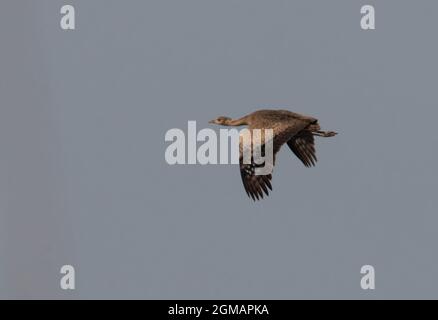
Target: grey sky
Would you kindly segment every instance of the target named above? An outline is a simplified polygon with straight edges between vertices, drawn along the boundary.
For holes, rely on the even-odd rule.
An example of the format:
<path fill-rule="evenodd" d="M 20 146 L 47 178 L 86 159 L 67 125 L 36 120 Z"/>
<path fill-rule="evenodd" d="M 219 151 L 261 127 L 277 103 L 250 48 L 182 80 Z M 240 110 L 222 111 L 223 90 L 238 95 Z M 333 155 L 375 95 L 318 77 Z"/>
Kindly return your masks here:
<path fill-rule="evenodd" d="M 59 26 L 61 1 L 4 1 L 0 3 L 0 104 L 0 298 L 278 298 L 437 298 L 437 180 L 436 87 L 438 74 L 436 32 L 437 1 L 317 1 L 313 0 L 173 1 L 67 1 L 77 9 L 77 31 L 63 32 Z M 198 126 L 209 127 L 208 121 L 220 115 L 239 117 L 260 108 L 284 108 L 319 118 L 323 129 L 340 132 L 334 139 L 317 139 L 318 166 L 307 170 L 285 147 L 279 155 L 273 178 L 274 193 L 263 201 L 254 203 L 245 196 L 237 166 L 168 166 L 164 159 L 164 133 L 171 128 L 186 128 L 188 120 L 197 120 Z M 77 291 L 64 293 L 59 287 L 59 267 L 73 263 L 77 273 Z M 371 263 L 376 269 L 376 291 L 364 292 L 360 287 L 360 266 Z M 377 31 L 360 30 L 360 7 L 365 4 L 375 4 Z"/>

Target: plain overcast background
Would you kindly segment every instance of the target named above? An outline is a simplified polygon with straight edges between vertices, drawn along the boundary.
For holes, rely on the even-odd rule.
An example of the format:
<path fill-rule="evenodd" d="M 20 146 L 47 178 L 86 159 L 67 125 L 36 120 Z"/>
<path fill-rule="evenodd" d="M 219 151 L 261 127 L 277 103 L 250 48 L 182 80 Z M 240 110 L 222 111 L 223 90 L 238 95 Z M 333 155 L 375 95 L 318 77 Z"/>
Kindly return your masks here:
<path fill-rule="evenodd" d="M 305 0 L 137 1 L 104 1 L 2 0 L 0 6 L 0 298 L 164 298 L 185 299 L 234 298 L 259 299 L 328 298 L 374 299 L 381 298 L 438 298 L 438 207 L 436 165 L 438 161 L 437 109 L 438 53 L 436 16 L 438 1 Z M 198 128 L 211 127 L 207 122 L 219 115 L 239 117 L 260 108 L 285 108 L 319 118 L 323 129 L 339 131 L 339 135 L 331 139 L 317 139 L 318 166 L 307 170 L 286 147 L 280 152 L 273 178 L 274 192 L 265 200 L 254 203 L 245 195 L 237 166 L 169 166 L 164 159 L 166 130 L 173 128 L 186 129 L 188 120 L 197 120 Z M 360 30 L 360 7 L 366 4 L 376 5 L 376 31 Z M 76 9 L 76 31 L 63 31 L 60 27 L 60 7 L 72 3 Z M 76 269 L 76 291 L 60 290 L 60 267 L 71 263 Z M 376 268 L 376 291 L 362 291 L 360 268 L 367 263 Z"/>

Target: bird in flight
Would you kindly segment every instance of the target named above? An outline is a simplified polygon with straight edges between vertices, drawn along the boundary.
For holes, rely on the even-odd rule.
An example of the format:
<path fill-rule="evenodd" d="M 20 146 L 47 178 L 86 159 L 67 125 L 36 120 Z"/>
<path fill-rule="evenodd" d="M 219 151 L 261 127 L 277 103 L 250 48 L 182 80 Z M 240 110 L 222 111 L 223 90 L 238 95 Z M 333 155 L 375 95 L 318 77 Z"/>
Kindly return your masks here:
<path fill-rule="evenodd" d="M 291 150 L 302 162 L 307 167 L 314 166 L 317 161 L 314 142 L 314 136 L 327 137 L 333 137 L 338 133 L 331 131 L 321 131 L 317 119 L 307 116 L 285 110 L 260 110 L 254 112 L 239 119 L 234 120 L 228 117 L 221 116 L 209 122 L 209 123 L 227 126 L 241 126 L 246 125 L 248 130 L 251 132 L 255 129 L 272 129 L 273 133 L 273 166 L 275 163 L 275 155 L 280 149 L 282 145 L 286 143 Z M 240 152 L 239 156 L 240 170 L 242 180 L 246 193 L 255 201 L 269 195 L 269 189 L 272 190 L 272 173 L 264 175 L 255 175 L 255 169 L 261 166 L 252 157 L 250 163 L 245 163 L 243 155 L 243 149 L 242 136 L 241 134 L 239 147 Z M 264 141 L 261 141 L 262 145 L 262 151 L 264 146 Z"/>

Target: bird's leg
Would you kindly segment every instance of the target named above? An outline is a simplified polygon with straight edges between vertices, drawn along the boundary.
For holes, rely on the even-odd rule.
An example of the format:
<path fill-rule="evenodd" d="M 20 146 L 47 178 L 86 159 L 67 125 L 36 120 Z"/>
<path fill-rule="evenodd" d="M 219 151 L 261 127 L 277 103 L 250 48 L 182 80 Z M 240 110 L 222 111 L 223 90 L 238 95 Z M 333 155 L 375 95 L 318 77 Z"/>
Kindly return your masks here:
<path fill-rule="evenodd" d="M 317 136 L 326 137 L 332 137 L 336 135 L 337 135 L 337 133 L 332 131 L 312 131 L 313 135 Z"/>

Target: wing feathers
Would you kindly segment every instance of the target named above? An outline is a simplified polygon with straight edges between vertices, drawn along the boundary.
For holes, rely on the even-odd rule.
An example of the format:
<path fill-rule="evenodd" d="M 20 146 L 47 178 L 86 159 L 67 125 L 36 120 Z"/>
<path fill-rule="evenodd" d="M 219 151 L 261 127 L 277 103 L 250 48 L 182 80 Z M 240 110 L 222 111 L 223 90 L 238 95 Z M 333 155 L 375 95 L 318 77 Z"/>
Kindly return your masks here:
<path fill-rule="evenodd" d="M 307 131 L 302 131 L 287 142 L 288 145 L 291 150 L 303 163 L 307 167 L 315 166 L 317 161 L 314 143 L 314 138 L 311 132 Z"/>
<path fill-rule="evenodd" d="M 250 197 L 254 200 L 258 200 L 263 199 L 264 195 L 269 195 L 269 190 L 272 190 L 272 186 L 270 181 L 272 178 L 272 174 L 266 175 L 255 175 L 255 168 L 260 166 L 253 162 L 253 160 L 251 164 L 243 164 L 241 157 L 240 166 L 240 171 L 242 180 L 246 193 Z"/>

